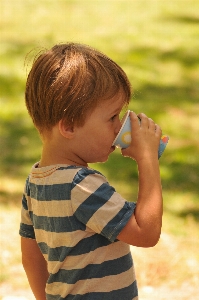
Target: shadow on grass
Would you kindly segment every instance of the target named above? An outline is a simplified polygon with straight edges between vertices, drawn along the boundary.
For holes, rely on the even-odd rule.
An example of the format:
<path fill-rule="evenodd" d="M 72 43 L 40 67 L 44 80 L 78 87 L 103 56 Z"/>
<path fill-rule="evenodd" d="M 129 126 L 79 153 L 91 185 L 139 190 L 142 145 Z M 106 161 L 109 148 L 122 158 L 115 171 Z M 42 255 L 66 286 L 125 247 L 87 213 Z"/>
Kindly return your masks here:
<path fill-rule="evenodd" d="M 182 162 L 182 163 L 172 160 L 172 153 L 165 153 L 170 150 L 165 149 L 165 152 L 160 159 L 160 167 L 167 171 L 165 176 L 163 171 L 162 179 L 163 189 L 172 192 L 190 192 L 199 195 L 198 177 L 199 171 L 199 165 L 193 164 L 188 162 Z M 131 160 L 132 159 L 122 157 L 122 155 L 117 153 L 113 153 L 105 164 L 103 164 L 99 167 L 107 174 L 107 176 L 111 181 L 123 183 L 125 185 L 127 181 L 129 185 L 133 187 L 131 193 L 137 184 L 137 168 L 136 163 Z M 186 156 L 186 149 L 184 154 Z M 197 155 L 197 153 L 194 154 Z"/>
<path fill-rule="evenodd" d="M 156 49 L 152 47 L 147 46 L 145 47 L 141 47 L 135 48 L 137 47 L 128 48 L 124 50 L 124 54 L 121 58 L 121 63 L 124 64 L 131 65 L 131 62 L 133 62 L 132 67 L 137 65 L 143 68 L 143 62 L 145 61 L 147 62 L 146 69 L 150 68 L 150 62 L 151 64 L 151 70 L 156 70 L 156 66 L 157 67 L 159 62 L 165 62 L 172 61 L 177 62 L 182 66 L 187 67 L 185 68 L 190 69 L 194 66 L 197 66 L 199 62 L 199 57 L 197 49 L 192 49 L 190 52 L 190 49 L 183 49 L 179 48 L 171 49 L 163 49 L 165 50 Z"/>
<path fill-rule="evenodd" d="M 19 114 L 20 115 L 15 115 L 12 119 L 8 119 L 0 122 L 0 126 L 3 133 L 1 137 L 1 160 L 1 176 L 12 177 L 20 177 L 27 176 L 25 166 L 30 166 L 40 158 L 41 143 L 37 132 L 32 125 L 27 125 L 24 121 L 24 116 Z"/>
<path fill-rule="evenodd" d="M 15 75 L 11 74 L 6 74 L 8 75 L 0 75 L 0 82 L 1 98 L 2 96 L 2 99 L 5 94 L 5 99 L 9 97 L 9 101 L 10 101 L 14 102 L 15 100 L 16 95 L 22 94 L 24 92 L 25 86 L 24 82 L 22 79 Z M 7 100 L 3 100 L 5 101 Z"/>
<path fill-rule="evenodd" d="M 179 217 L 183 218 L 192 217 L 195 221 L 199 222 L 199 210 L 195 209 L 188 209 L 185 211 L 183 211 L 178 214 Z"/>
<path fill-rule="evenodd" d="M 168 14 L 167 18 L 164 19 L 164 21 L 169 22 L 182 23 L 188 25 L 198 25 L 199 23 L 199 17 L 197 16 L 183 14 L 181 15 L 171 15 L 169 16 Z"/>

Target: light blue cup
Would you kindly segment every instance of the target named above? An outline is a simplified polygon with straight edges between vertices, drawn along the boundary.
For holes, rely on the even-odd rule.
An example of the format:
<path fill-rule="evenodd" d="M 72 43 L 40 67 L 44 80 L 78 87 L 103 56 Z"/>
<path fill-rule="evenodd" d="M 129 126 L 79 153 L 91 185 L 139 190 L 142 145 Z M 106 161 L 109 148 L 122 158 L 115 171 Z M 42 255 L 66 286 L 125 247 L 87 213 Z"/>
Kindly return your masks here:
<path fill-rule="evenodd" d="M 118 134 L 113 142 L 113 145 L 120 148 L 126 148 L 130 145 L 131 141 L 131 123 L 129 115 L 130 114 L 130 110 L 129 109 L 121 121 L 122 123 L 122 125 L 120 130 Z M 163 135 L 160 140 L 160 143 L 158 151 L 158 158 L 160 158 L 166 147 L 169 140 L 169 137 L 165 135 Z"/>

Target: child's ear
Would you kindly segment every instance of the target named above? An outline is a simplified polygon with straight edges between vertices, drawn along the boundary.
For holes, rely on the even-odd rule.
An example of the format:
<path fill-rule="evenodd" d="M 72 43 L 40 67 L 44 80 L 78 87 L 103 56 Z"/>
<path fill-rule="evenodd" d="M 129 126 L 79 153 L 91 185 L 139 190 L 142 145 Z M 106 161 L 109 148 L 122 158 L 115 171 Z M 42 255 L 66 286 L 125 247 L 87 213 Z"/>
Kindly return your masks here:
<path fill-rule="evenodd" d="M 68 125 L 62 120 L 60 120 L 58 124 L 58 127 L 60 132 L 62 136 L 68 139 L 72 139 L 74 135 L 74 130 L 73 126 Z"/>

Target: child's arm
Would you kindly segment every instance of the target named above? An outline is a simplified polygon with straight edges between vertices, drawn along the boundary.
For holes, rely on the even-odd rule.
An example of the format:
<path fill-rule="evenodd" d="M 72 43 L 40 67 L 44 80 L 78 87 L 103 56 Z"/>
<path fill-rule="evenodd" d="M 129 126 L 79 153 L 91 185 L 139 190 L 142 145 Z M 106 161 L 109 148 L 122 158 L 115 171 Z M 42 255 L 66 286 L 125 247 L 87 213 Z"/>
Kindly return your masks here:
<path fill-rule="evenodd" d="M 140 114 L 141 120 L 141 124 L 139 127 L 136 114 L 131 113 L 132 132 L 133 132 L 132 144 L 126 149 L 122 150 L 122 154 L 135 159 L 138 165 L 139 179 L 139 187 L 138 198 L 135 212 L 118 236 L 118 239 L 134 246 L 147 247 L 153 247 L 158 241 L 160 236 L 162 223 L 162 213 L 163 211 L 161 182 L 159 169 L 158 152 L 159 143 L 161 135 L 161 129 L 152 120 L 147 118 L 144 114 Z"/>
<path fill-rule="evenodd" d="M 22 236 L 21 240 L 22 262 L 24 268 L 31 288 L 34 295 L 37 300 L 46 300 L 45 292 L 45 288 L 47 280 L 49 276 L 47 269 L 46 261 L 45 260 L 36 242 L 37 241 L 33 239 L 23 238 Z"/>

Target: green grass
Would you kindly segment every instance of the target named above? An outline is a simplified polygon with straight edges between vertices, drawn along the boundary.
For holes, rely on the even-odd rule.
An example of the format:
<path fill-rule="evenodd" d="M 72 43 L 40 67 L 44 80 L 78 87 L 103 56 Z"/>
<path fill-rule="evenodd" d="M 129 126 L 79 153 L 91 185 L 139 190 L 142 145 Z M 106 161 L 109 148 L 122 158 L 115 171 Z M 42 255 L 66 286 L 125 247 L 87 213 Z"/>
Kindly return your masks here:
<path fill-rule="evenodd" d="M 1 59 L 0 78 L 0 88 L 1 92 L 0 105 L 0 171 L 1 189 L 0 193 L 2 206 L 11 203 L 19 205 L 24 181 L 32 164 L 40 159 L 41 143 L 24 106 L 24 98 L 25 80 L 35 54 L 42 48 L 48 48 L 57 43 L 72 41 L 88 44 L 104 52 L 122 66 L 130 78 L 134 91 L 130 106 L 137 113 L 144 112 L 162 126 L 164 133 L 171 137 L 167 148 L 160 160 L 164 201 L 164 208 L 163 231 L 178 238 L 192 237 L 193 241 L 198 239 L 199 203 L 199 166 L 198 162 L 199 144 L 198 136 L 199 130 L 199 37 L 199 0 L 176 0 L 172 1 L 154 0 L 113 1 L 109 0 L 80 1 L 18 0 L 12 1 L 0 0 Z M 110 158 L 107 163 L 94 166 L 104 173 L 112 184 L 129 200 L 135 200 L 137 192 L 137 168 L 135 162 L 122 156 L 117 150 Z"/>
<path fill-rule="evenodd" d="M 89 44 L 103 51 L 119 63 L 127 73 L 134 89 L 134 94 L 129 108 L 137 112 L 144 112 L 160 124 L 164 132 L 171 137 L 166 151 L 160 161 L 163 187 L 165 208 L 168 214 L 175 215 L 174 211 L 178 211 L 177 218 L 186 219 L 185 207 L 190 204 L 194 211 L 193 215 L 196 222 L 198 221 L 199 201 L 198 202 L 199 187 L 198 182 L 199 166 L 197 162 L 199 146 L 198 139 L 199 125 L 198 121 L 199 113 L 198 97 L 199 93 L 199 56 L 198 52 L 199 40 L 199 19 L 197 13 L 199 6 L 198 1 L 174 1 L 170 2 L 149 0 L 129 1 L 25 1 L 21 0 L 13 1 L 1 0 L 1 65 L 0 76 L 1 98 L 0 123 L 1 145 L 1 178 L 9 180 L 16 180 L 20 183 L 25 177 L 31 165 L 40 158 L 41 143 L 28 115 L 24 103 L 24 96 L 25 80 L 33 59 L 38 50 L 44 47 L 50 47 L 57 43 L 68 41 L 75 41 Z M 97 167 L 104 173 L 128 199 L 135 199 L 137 191 L 137 172 L 135 163 L 122 157 L 118 151 L 112 155 L 107 163 Z M 9 189 L 2 188 L 2 196 L 9 196 Z"/>

